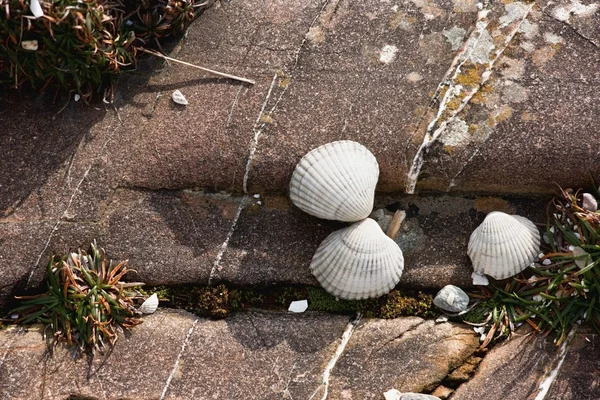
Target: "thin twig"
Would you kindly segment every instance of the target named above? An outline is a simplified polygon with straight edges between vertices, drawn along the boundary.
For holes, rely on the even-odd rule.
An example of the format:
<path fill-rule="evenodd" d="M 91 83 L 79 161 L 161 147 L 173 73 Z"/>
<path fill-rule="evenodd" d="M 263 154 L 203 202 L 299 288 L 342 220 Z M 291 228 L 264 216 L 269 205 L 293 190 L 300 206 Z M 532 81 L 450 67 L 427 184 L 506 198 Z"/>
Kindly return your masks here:
<path fill-rule="evenodd" d="M 224 73 L 206 68 L 189 63 L 166 56 L 158 52 L 139 47 L 135 49 L 164 59 L 170 61 L 182 64 L 188 66 L 196 68 L 214 75 L 239 81 L 247 83 L 254 85 L 256 81 Z"/>

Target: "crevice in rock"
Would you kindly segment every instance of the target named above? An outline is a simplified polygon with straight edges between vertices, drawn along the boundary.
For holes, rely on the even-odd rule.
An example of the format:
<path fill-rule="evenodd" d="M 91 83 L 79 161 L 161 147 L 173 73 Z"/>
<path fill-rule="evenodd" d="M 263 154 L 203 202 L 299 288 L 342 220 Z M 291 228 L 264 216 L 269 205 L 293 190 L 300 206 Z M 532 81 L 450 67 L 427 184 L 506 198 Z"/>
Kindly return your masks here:
<path fill-rule="evenodd" d="M 600 50 L 600 45 L 597 43 L 591 38 L 587 36 L 582 33 L 575 27 L 567 21 L 562 20 L 556 17 L 544 9 L 542 10 L 543 14 L 552 19 L 559 22 L 568 28 L 579 37 L 590 44 L 595 48 Z"/>
<path fill-rule="evenodd" d="M 327 400 L 330 374 L 344 350 L 352 335 L 362 316 L 359 312 L 354 319 L 350 320 L 341 338 L 341 341 L 329 362 L 326 366 L 322 375 L 321 383 L 308 400 L 311 400 L 322 391 L 323 393 L 321 400 Z"/>
<path fill-rule="evenodd" d="M 428 321 L 426 320 L 422 320 L 422 321 L 414 325 L 409 329 L 394 337 L 388 340 L 381 345 L 373 351 L 370 353 L 369 358 L 370 358 L 393 342 L 397 340 L 401 340 L 405 335 L 414 331 L 417 329 L 422 325 Z"/>
<path fill-rule="evenodd" d="M 474 29 L 453 61 L 443 80 L 437 88 L 434 98 L 441 99 L 435 116 L 428 125 L 422 142 L 415 155 L 405 180 L 405 191 L 409 194 L 414 194 L 422 167 L 425 162 L 425 157 L 433 145 L 445 130 L 449 122 L 453 120 L 465 107 L 492 75 L 495 63 L 500 57 L 511 42 L 535 4 L 523 4 L 522 14 L 510 21 L 501 23 L 502 17 L 498 20 L 489 20 L 488 15 L 492 10 L 493 2 L 486 2 L 479 12 Z M 497 25 L 499 29 L 505 28 L 501 36 L 503 40 L 499 48 L 493 41 L 487 29 L 490 24 Z"/>
<path fill-rule="evenodd" d="M 180 351 L 176 359 L 172 369 L 163 389 L 160 400 L 164 399 L 169 389 L 172 380 L 176 372 L 181 358 L 185 352 L 187 345 L 192 334 L 199 320 L 200 319 L 195 319 L 186 336 L 184 340 Z"/>

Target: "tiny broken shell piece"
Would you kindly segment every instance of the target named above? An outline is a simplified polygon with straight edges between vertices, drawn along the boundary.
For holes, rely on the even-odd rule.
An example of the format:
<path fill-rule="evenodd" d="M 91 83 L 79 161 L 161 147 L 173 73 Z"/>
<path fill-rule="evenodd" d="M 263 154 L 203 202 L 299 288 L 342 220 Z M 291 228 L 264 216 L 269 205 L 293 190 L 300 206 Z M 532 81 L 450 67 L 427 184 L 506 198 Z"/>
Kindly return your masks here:
<path fill-rule="evenodd" d="M 289 306 L 288 311 L 296 313 L 301 313 L 305 312 L 308 308 L 308 304 L 307 300 L 301 300 L 297 301 L 292 301 Z"/>
<path fill-rule="evenodd" d="M 36 40 L 26 40 L 21 42 L 21 47 L 26 50 L 34 51 L 38 50 L 38 41 Z"/>
<path fill-rule="evenodd" d="M 33 15 L 37 18 L 41 18 L 44 14 L 43 10 L 39 1 L 40 0 L 30 0 L 30 9 Z"/>
<path fill-rule="evenodd" d="M 585 210 L 591 211 L 594 212 L 597 210 L 598 206 L 597 201 L 593 195 L 589 193 L 583 193 L 582 206 Z"/>
<path fill-rule="evenodd" d="M 176 103 L 182 105 L 187 105 L 189 104 L 187 100 L 183 94 L 178 90 L 175 90 L 172 94 L 172 100 Z"/>
<path fill-rule="evenodd" d="M 471 275 L 473 285 L 485 286 L 489 285 L 489 282 L 486 276 L 484 275 L 478 274 L 477 272 L 473 272 Z"/>
<path fill-rule="evenodd" d="M 469 296 L 460 288 L 456 286 L 452 285 L 447 285 L 439 291 L 435 297 L 433 301 L 434 305 L 443 310 L 455 313 L 464 311 L 468 308 L 469 300 Z"/>
<path fill-rule="evenodd" d="M 139 307 L 139 311 L 144 314 L 151 314 L 155 312 L 158 307 L 159 302 L 158 297 L 156 293 L 155 293 L 145 300 L 143 304 Z"/>

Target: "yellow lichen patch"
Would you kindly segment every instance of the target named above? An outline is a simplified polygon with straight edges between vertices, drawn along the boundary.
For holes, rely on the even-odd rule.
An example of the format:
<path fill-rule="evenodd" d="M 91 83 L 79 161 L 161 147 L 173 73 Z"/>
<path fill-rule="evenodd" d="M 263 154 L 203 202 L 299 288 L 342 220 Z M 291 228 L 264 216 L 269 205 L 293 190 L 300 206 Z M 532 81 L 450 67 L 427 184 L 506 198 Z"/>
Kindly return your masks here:
<path fill-rule="evenodd" d="M 289 85 L 291 81 L 291 76 L 280 70 L 279 72 L 278 70 L 278 86 L 281 88 L 287 88 Z"/>
<path fill-rule="evenodd" d="M 473 65 L 462 69 L 459 75 L 455 78 L 455 82 L 464 86 L 464 87 L 471 88 L 477 87 L 481 82 L 481 74 L 478 67 Z"/>
<path fill-rule="evenodd" d="M 535 114 L 526 111 L 521 114 L 521 120 L 524 121 L 534 121 L 538 120 L 538 116 Z"/>
<path fill-rule="evenodd" d="M 275 121 L 270 115 L 265 113 L 266 114 L 262 114 L 260 120 L 261 123 L 274 124 L 275 124 Z"/>
<path fill-rule="evenodd" d="M 451 112 L 455 111 L 459 109 L 462 103 L 462 97 L 454 97 L 456 98 L 452 98 L 446 105 L 446 110 L 450 111 Z"/>
<path fill-rule="evenodd" d="M 475 199 L 474 204 L 474 208 L 478 211 L 484 213 L 489 213 L 493 211 L 501 211 L 510 214 L 514 214 L 515 210 L 513 206 L 509 204 L 506 200 L 496 197 L 480 197 Z"/>
<path fill-rule="evenodd" d="M 467 131 L 470 135 L 474 135 L 474 133 L 478 130 L 479 126 L 476 124 L 470 124 Z"/>
<path fill-rule="evenodd" d="M 452 155 L 455 151 L 454 147 L 449 145 L 444 145 L 443 148 L 446 153 L 450 155 Z"/>
<path fill-rule="evenodd" d="M 511 118 L 513 113 L 513 109 L 507 105 L 505 105 L 500 109 L 496 111 L 495 111 L 489 116 L 488 121 L 488 126 L 493 127 L 502 122 L 507 120 Z"/>

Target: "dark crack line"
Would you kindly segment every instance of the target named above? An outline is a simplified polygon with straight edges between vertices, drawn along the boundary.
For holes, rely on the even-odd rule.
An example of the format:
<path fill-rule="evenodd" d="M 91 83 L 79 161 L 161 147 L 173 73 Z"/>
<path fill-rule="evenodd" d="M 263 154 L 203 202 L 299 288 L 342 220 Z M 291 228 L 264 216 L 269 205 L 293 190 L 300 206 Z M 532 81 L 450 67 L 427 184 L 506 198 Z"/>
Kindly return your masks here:
<path fill-rule="evenodd" d="M 377 353 L 386 347 L 391 343 L 397 340 L 401 340 L 405 335 L 415 330 L 420 326 L 427 322 L 426 320 L 423 320 L 417 324 L 413 326 L 409 329 L 394 337 L 385 342 L 380 346 L 373 351 L 371 353 L 368 358 L 370 359 L 372 357 Z"/>
<path fill-rule="evenodd" d="M 267 342 L 265 340 L 258 328 L 255 324 L 251 314 L 248 314 L 248 317 L 249 321 L 256 333 L 256 334 L 260 340 L 261 344 L 265 349 L 268 348 Z"/>
<path fill-rule="evenodd" d="M 578 36 L 590 44 L 597 49 L 600 50 L 600 45 L 595 42 L 590 38 L 583 34 L 576 28 L 567 21 L 564 21 L 559 19 L 555 17 L 550 13 L 545 10 L 547 9 L 542 9 L 544 10 L 541 10 L 543 14 L 552 19 L 559 22 L 563 25 L 567 27 Z"/>

